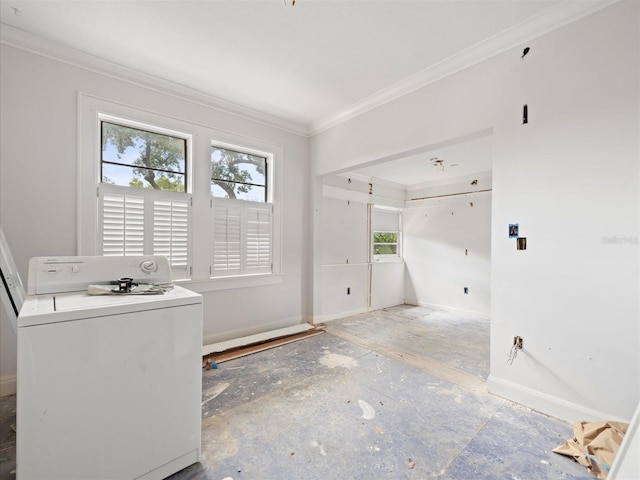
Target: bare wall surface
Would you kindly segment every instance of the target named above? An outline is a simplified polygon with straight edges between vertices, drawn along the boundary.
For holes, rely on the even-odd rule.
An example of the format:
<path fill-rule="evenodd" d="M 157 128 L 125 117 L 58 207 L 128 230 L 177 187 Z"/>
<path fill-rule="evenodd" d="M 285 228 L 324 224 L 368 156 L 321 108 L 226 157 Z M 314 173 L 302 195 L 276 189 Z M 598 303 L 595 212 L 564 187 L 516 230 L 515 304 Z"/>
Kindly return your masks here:
<path fill-rule="evenodd" d="M 204 292 L 205 311 L 204 338 L 215 341 L 300 323 L 308 312 L 309 262 L 308 180 L 309 176 L 308 142 L 306 138 L 177 97 L 11 47 L 2 44 L 0 58 L 1 132 L 1 169 L 0 210 L 3 228 L 22 278 L 26 281 L 28 259 L 32 257 L 46 255 L 75 255 L 77 251 L 77 199 L 78 91 L 151 112 L 283 146 L 284 154 L 282 228 L 282 282 L 268 286 Z M 1 376 L 15 375 L 15 339 L 8 338 L 2 326 Z"/>
<path fill-rule="evenodd" d="M 491 220 L 491 192 L 436 198 L 405 209 L 403 216 L 404 257 L 406 262 L 405 297 L 409 304 L 435 306 L 464 311 L 486 318 L 490 315 Z"/>
<path fill-rule="evenodd" d="M 492 296 L 492 364 L 490 389 L 569 419 L 620 418 L 629 421 L 640 396 L 640 342 L 638 292 L 639 176 L 639 2 L 623 2 L 531 43 L 531 58 L 509 75 L 510 81 L 503 93 L 504 99 L 494 149 L 493 273 Z M 525 351 L 511 367 L 503 361 L 514 334 L 525 338 Z M 529 123 L 523 127 L 510 120 L 508 105 L 521 105 L 526 102 L 529 107 Z M 520 235 L 527 238 L 527 251 L 517 251 L 507 232 L 509 223 L 519 223 Z"/>
<path fill-rule="evenodd" d="M 319 134 L 311 139 L 312 160 L 317 174 L 346 168 L 493 127 L 493 173 L 491 275 L 491 390 L 544 412 L 570 420 L 597 418 L 630 419 L 640 396 L 640 344 L 638 291 L 639 175 L 639 6 L 637 1 L 623 1 L 472 67 Z M 520 223 L 520 234 L 527 237 L 527 250 L 517 252 L 514 239 L 508 239 L 508 223 Z M 512 366 L 505 362 L 514 335 L 524 336 L 524 349 Z M 528 104 L 529 124 L 522 125 L 523 104 Z M 523 47 L 531 47 L 527 56 L 522 58 Z"/>
<path fill-rule="evenodd" d="M 319 227 L 321 239 L 321 264 L 319 265 L 321 282 L 317 287 L 321 288 L 321 303 L 314 307 L 314 321 L 316 322 L 366 310 L 368 294 L 367 204 L 351 199 L 348 191 L 345 199 L 323 196 L 319 214 Z"/>

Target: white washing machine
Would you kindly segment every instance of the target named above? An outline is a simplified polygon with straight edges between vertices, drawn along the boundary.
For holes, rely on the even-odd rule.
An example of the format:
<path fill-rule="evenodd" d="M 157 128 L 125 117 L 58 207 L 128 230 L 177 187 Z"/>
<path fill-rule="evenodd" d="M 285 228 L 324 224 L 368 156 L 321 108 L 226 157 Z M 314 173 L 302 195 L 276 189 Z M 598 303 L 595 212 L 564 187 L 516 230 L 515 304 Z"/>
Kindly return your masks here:
<path fill-rule="evenodd" d="M 142 257 L 42 257 L 32 259 L 29 268 L 27 296 L 18 318 L 17 417 L 17 480 L 162 479 L 198 461 L 200 457 L 201 426 L 202 332 L 203 312 L 201 295 L 177 286 L 160 295 L 117 294 L 101 296 L 87 295 L 89 284 L 107 284 L 122 277 L 132 277 L 134 283 L 168 284 L 171 280 L 170 267 L 165 257 L 146 256 Z"/>

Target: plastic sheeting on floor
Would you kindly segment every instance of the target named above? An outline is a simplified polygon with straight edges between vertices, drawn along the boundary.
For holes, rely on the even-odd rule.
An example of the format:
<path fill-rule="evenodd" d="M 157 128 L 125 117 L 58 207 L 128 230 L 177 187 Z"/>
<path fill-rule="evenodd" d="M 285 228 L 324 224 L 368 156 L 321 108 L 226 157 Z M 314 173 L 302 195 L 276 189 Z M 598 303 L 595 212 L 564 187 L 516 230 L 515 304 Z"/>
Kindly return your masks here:
<path fill-rule="evenodd" d="M 606 479 L 628 427 L 628 423 L 618 422 L 582 422 L 574 423 L 574 437 L 552 451 L 556 453 L 572 457 L 579 463 L 585 466 L 588 471 L 600 479 Z"/>

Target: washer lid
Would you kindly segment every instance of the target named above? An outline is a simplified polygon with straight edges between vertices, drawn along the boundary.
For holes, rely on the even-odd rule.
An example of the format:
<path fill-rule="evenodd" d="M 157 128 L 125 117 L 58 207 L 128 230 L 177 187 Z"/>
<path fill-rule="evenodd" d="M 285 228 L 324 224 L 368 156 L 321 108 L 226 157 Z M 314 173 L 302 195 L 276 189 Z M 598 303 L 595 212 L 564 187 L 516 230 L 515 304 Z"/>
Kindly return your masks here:
<path fill-rule="evenodd" d="M 110 295 L 92 296 L 82 292 L 78 292 L 62 294 L 29 296 L 25 301 L 18 320 L 18 328 L 30 326 L 108 316 L 122 314 L 202 303 L 202 295 L 175 285 L 173 289 L 161 295 Z"/>

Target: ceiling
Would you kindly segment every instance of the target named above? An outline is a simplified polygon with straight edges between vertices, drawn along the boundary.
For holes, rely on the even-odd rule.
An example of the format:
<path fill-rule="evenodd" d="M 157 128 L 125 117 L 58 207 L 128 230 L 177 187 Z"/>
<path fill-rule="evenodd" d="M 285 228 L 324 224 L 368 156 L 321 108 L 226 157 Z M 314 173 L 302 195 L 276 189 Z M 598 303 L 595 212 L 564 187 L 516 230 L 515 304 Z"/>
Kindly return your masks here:
<path fill-rule="evenodd" d="M 9 32 L 26 32 L 128 69 L 220 101 L 282 122 L 305 134 L 314 134 L 336 123 L 513 46 L 585 14 L 613 0 L 395 0 L 377 1 L 283 0 L 233 1 L 211 0 L 128 0 L 0 0 L 0 19 L 3 25 L 3 42 Z M 468 160 L 456 159 L 448 151 L 447 156 L 463 170 Z"/>
<path fill-rule="evenodd" d="M 374 164 L 345 172 L 342 176 L 353 176 L 364 177 L 369 181 L 382 180 L 396 184 L 400 188 L 415 189 L 430 183 L 448 182 L 454 179 L 492 171 L 492 137 L 490 131 L 483 131 L 463 139 L 457 140 L 441 146 L 426 147 L 415 152 L 409 152 L 392 160 L 383 160 Z"/>

